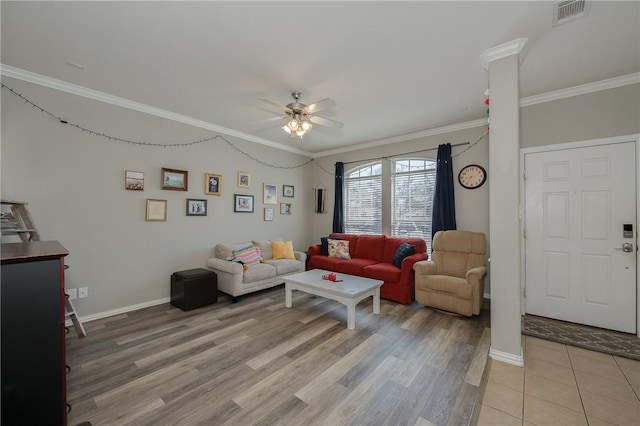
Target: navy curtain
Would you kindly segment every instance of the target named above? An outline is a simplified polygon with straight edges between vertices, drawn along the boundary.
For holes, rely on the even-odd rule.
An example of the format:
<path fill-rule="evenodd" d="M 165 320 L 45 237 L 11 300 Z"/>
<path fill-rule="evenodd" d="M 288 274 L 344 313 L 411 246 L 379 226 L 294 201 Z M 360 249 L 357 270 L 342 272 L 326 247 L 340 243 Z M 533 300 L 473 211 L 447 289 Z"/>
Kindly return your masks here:
<path fill-rule="evenodd" d="M 333 227 L 333 233 L 344 233 L 344 216 L 343 185 L 344 167 L 344 163 L 338 161 L 335 165 L 335 200 L 334 204 Z"/>
<path fill-rule="evenodd" d="M 452 161 L 451 152 L 451 143 L 439 145 L 437 157 L 436 176 L 436 181 L 433 205 L 432 218 L 432 238 L 438 230 L 456 230 L 455 210 Z"/>

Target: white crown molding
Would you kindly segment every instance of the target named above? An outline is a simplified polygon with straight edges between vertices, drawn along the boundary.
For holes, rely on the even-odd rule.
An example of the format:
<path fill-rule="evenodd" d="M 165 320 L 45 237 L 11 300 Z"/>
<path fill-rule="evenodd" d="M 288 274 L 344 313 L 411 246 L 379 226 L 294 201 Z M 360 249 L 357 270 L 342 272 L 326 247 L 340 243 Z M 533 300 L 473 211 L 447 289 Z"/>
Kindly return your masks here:
<path fill-rule="evenodd" d="M 523 367 L 524 365 L 524 360 L 522 348 L 520 350 L 520 355 L 517 355 L 497 350 L 491 347 L 489 353 L 489 357 L 495 360 L 500 361 L 511 364 L 516 366 Z"/>
<path fill-rule="evenodd" d="M 343 153 L 363 149 L 372 148 L 395 143 L 418 139 L 421 138 L 454 132 L 456 131 L 479 127 L 487 125 L 487 118 L 464 122 L 452 125 L 444 126 L 396 136 L 388 138 L 352 145 L 348 147 L 325 151 L 315 154 L 314 158 Z"/>
<path fill-rule="evenodd" d="M 14 78 L 31 83 L 91 99 L 155 116 L 224 134 L 230 136 L 279 149 L 308 157 L 313 155 L 308 152 L 235 130 L 223 127 L 212 123 L 186 116 L 162 109 L 109 94 L 28 71 L 0 63 L 0 74 L 4 76 Z"/>
<path fill-rule="evenodd" d="M 482 53 L 480 57 L 481 63 L 483 68 L 488 70 L 490 62 L 516 54 L 520 55 L 519 62 L 522 63 L 528 51 L 524 50 L 528 39 L 526 38 L 520 38 L 489 48 Z"/>
<path fill-rule="evenodd" d="M 524 107 L 558 100 L 571 97 L 634 84 L 640 84 L 640 73 L 636 73 L 581 85 L 532 96 L 521 98 L 519 106 Z M 435 128 L 413 133 L 409 133 L 395 137 L 373 141 L 339 149 L 329 150 L 314 154 L 314 158 L 343 153 L 361 149 L 370 148 L 388 144 L 410 140 L 472 128 L 485 126 L 487 123 L 486 119 L 480 119 L 448 126 Z"/>
<path fill-rule="evenodd" d="M 640 73 L 636 73 L 608 79 L 554 91 L 522 98 L 519 103 L 520 107 L 524 107 L 538 104 L 562 99 L 609 89 L 635 84 L 640 84 Z"/>
<path fill-rule="evenodd" d="M 6 65 L 0 63 L 0 75 L 14 78 L 58 90 L 149 114 L 246 140 L 258 143 L 311 158 L 316 158 L 401 142 L 478 127 L 486 126 L 486 119 L 481 119 L 409 133 L 388 138 L 358 144 L 336 149 L 313 153 L 283 145 L 272 141 L 196 119 L 112 95 Z M 532 96 L 521 98 L 519 105 L 524 107 L 571 97 L 624 86 L 635 84 L 640 84 L 640 73 L 636 73 L 600 81 Z M 507 48 L 503 48 L 502 53 L 507 52 Z M 492 61 L 498 58 L 492 57 Z"/>

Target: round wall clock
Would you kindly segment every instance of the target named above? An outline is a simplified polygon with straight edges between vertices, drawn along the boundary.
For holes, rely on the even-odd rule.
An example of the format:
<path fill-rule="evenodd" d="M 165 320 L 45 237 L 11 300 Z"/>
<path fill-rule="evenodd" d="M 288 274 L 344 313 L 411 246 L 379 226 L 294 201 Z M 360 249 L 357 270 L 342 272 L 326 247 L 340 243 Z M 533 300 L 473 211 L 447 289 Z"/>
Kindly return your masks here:
<path fill-rule="evenodd" d="M 486 180 L 487 176 L 486 170 L 482 166 L 473 164 L 463 167 L 460 172 L 459 171 L 458 180 L 461 186 L 468 189 L 474 189 L 478 188 L 484 184 Z"/>

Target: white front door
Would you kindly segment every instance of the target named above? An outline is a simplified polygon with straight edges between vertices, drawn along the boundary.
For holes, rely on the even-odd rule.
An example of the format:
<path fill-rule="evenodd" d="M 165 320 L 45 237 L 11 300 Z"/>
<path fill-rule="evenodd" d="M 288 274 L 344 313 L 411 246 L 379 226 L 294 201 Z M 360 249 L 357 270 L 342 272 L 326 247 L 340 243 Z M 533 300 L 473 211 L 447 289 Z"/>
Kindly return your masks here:
<path fill-rule="evenodd" d="M 525 313 L 632 333 L 636 333 L 636 208 L 637 204 L 635 142 L 604 145 L 525 154 Z M 626 225 L 627 230 L 632 229 L 631 239 L 622 235 Z"/>

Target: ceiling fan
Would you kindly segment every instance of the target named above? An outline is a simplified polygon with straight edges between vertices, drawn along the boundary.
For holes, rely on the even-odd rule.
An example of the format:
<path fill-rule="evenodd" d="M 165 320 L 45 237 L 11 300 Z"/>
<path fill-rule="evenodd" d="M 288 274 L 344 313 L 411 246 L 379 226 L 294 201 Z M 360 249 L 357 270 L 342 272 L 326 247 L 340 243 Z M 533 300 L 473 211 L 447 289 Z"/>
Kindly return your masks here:
<path fill-rule="evenodd" d="M 294 90 L 291 95 L 295 101 L 285 106 L 266 98 L 258 98 L 262 101 L 274 106 L 284 111 L 286 115 L 282 117 L 288 120 L 286 124 L 282 127 L 285 132 L 291 136 L 297 136 L 301 138 L 311 130 L 313 126 L 312 123 L 328 127 L 339 128 L 343 128 L 343 123 L 316 115 L 317 112 L 336 105 L 335 101 L 329 98 L 325 98 L 309 105 L 305 105 L 299 101 L 303 93 Z"/>

